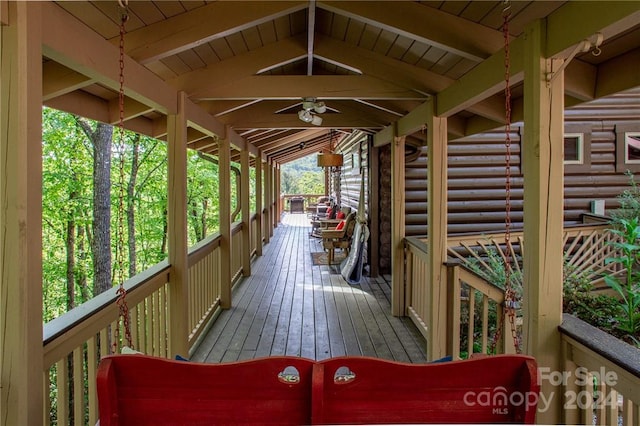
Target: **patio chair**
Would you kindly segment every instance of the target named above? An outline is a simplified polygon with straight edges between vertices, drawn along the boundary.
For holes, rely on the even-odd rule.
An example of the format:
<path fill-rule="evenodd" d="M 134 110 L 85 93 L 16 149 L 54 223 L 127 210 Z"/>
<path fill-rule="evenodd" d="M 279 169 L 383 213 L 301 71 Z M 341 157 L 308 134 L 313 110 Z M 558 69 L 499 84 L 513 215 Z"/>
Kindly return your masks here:
<path fill-rule="evenodd" d="M 343 221 L 341 221 L 334 229 L 325 229 L 321 230 L 321 235 L 324 249 L 328 251 L 328 265 L 332 263 L 334 257 L 335 249 L 342 249 L 348 254 L 351 247 L 352 238 L 356 223 L 356 211 L 351 211 Z"/>

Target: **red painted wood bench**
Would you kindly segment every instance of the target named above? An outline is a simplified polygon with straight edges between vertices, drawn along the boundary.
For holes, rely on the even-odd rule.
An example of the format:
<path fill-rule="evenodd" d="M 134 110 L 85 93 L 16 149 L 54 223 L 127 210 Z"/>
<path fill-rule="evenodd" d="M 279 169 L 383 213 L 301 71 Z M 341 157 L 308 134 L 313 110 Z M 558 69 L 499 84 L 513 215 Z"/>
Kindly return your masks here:
<path fill-rule="evenodd" d="M 97 386 L 101 426 L 122 425 L 151 425 L 248 424 L 259 425 L 437 423 L 534 423 L 539 389 L 536 364 L 532 358 L 524 356 L 495 356 L 464 361 L 430 364 L 408 364 L 363 357 L 340 357 L 317 362 L 297 357 L 272 357 L 231 363 L 207 364 L 168 360 L 140 355 L 115 355 L 103 358 L 98 369 Z"/>

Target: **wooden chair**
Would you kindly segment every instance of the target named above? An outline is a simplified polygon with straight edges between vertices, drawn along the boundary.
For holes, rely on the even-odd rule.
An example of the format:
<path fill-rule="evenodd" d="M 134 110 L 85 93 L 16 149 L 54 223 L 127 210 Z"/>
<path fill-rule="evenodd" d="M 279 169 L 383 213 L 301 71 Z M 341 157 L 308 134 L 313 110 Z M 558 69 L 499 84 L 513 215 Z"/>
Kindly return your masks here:
<path fill-rule="evenodd" d="M 356 223 L 356 212 L 350 212 L 345 219 L 344 226 L 340 229 L 335 228 L 333 229 L 327 229 L 321 230 L 321 235 L 324 249 L 328 251 L 328 264 L 331 265 L 335 253 L 335 249 L 340 249 L 344 250 L 348 253 L 351 246 L 351 242 Z"/>

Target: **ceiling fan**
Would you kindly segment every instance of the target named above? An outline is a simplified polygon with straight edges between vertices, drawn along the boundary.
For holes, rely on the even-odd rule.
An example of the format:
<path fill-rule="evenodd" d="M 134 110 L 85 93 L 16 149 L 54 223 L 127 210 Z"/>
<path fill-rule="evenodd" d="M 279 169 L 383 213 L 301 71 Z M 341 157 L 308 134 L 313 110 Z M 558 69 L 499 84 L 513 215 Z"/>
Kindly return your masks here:
<path fill-rule="evenodd" d="M 298 111 L 298 116 L 300 120 L 306 123 L 310 123 L 317 126 L 321 126 L 323 119 L 318 114 L 324 113 L 327 109 L 325 103 L 321 101 L 317 101 L 316 98 L 303 98 L 302 103 L 302 110 Z"/>

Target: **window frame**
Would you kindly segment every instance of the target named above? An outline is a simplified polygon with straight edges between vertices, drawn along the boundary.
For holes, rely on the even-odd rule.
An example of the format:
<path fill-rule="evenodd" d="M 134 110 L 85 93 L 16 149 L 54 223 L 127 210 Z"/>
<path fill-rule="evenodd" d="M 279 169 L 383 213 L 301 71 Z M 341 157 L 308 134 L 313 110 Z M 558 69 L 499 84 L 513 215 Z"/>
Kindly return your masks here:
<path fill-rule="evenodd" d="M 626 123 L 624 124 L 616 125 L 615 131 L 616 137 L 616 171 L 620 173 L 624 173 L 628 171 L 635 173 L 640 172 L 640 160 L 631 160 L 634 162 L 629 162 L 628 155 L 628 150 L 627 135 L 636 135 L 640 136 L 640 124 L 634 123 Z"/>

